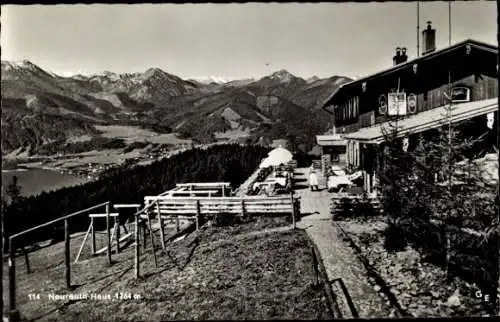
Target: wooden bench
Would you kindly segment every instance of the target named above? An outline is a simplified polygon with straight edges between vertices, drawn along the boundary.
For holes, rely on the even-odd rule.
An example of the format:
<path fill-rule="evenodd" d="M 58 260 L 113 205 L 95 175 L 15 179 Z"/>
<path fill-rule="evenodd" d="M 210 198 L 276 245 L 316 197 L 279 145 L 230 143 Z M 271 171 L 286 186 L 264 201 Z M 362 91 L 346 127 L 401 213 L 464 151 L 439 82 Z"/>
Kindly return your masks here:
<path fill-rule="evenodd" d="M 180 197 L 193 196 L 191 197 L 200 196 L 205 196 L 212 197 L 212 195 L 215 195 L 219 193 L 219 191 L 214 189 L 210 190 L 178 190 L 172 191 L 167 195 L 174 197 Z"/>
<path fill-rule="evenodd" d="M 220 190 L 223 197 L 230 195 L 231 189 L 231 184 L 228 182 L 208 182 L 202 183 L 204 182 L 200 183 L 180 183 L 176 184 L 176 188 L 185 188 L 190 191 L 209 190 L 217 190 L 217 192 Z"/>

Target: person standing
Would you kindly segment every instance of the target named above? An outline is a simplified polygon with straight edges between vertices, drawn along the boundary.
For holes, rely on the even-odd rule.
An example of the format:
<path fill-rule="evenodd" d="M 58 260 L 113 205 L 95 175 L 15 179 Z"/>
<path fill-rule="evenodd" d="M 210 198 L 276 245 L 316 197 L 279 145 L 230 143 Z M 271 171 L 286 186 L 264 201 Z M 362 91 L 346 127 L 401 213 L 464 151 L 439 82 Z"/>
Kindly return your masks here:
<path fill-rule="evenodd" d="M 318 178 L 316 174 L 314 169 L 310 172 L 309 179 L 309 183 L 311 191 L 319 190 L 319 185 Z"/>

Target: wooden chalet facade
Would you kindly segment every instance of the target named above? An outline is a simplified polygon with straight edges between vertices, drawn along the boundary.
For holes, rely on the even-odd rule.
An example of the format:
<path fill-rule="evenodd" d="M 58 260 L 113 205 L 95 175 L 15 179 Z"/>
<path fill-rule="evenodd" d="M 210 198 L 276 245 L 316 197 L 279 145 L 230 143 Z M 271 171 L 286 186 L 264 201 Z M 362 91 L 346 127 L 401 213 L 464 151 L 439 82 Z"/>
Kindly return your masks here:
<path fill-rule="evenodd" d="M 468 125 L 461 129 L 474 136 L 484 136 L 485 145 L 480 148 L 492 151 L 492 145 L 496 145 L 496 129 L 498 122 L 498 82 L 497 47 L 473 40 L 466 40 L 452 46 L 436 51 L 424 45 L 424 55 L 410 61 L 396 61 L 393 67 L 370 76 L 340 86 L 325 102 L 323 108 L 334 115 L 335 131 L 346 141 L 346 164 L 365 171 L 365 189 L 371 190 L 377 162 L 375 155 L 376 146 L 383 143 L 385 129 L 390 121 L 397 117 L 400 136 L 408 139 L 410 150 L 419 134 L 428 135 L 441 126 L 444 119 L 443 106 L 450 104 L 450 86 L 452 104 L 455 108 L 452 114 L 452 122 L 457 123 L 469 120 Z M 403 113 L 393 116 L 389 115 L 390 107 L 389 97 L 393 98 L 397 91 L 400 95 L 401 99 L 404 109 Z"/>

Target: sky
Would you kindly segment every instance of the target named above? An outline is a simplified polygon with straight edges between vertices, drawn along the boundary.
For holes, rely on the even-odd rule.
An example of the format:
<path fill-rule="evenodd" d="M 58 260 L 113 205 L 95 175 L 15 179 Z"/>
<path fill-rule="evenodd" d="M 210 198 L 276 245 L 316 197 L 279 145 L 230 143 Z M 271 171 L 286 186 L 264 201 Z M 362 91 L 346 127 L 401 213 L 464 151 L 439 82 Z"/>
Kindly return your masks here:
<path fill-rule="evenodd" d="M 395 47 L 406 46 L 410 60 L 416 56 L 417 30 L 417 2 L 392 2 L 388 3 L 287 3 L 208 4 L 66 5 L 37 5 L 23 6 L 1 5 L 1 60 L 28 60 L 49 71 L 62 75 L 99 73 L 105 70 L 119 73 L 144 71 L 153 66 L 183 78 L 210 76 L 219 76 L 228 79 L 259 78 L 278 70 L 285 69 L 297 76 L 307 78 L 314 75 L 322 78 L 337 75 L 356 77 L 370 74 L 391 66 Z M 497 10 L 495 1 L 452 2 L 452 44 L 469 38 L 497 45 Z M 420 30 L 424 29 L 429 19 L 437 30 L 436 43 L 438 49 L 448 46 L 448 2 L 420 2 Z"/>

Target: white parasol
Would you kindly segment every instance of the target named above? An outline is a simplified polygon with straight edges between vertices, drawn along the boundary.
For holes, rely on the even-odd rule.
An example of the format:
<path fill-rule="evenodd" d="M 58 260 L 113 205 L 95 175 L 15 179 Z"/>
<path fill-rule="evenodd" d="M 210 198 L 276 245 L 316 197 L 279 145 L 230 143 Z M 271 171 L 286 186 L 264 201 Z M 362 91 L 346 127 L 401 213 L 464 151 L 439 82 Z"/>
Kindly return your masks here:
<path fill-rule="evenodd" d="M 285 149 L 280 146 L 279 148 L 273 149 L 270 153 L 269 151 L 268 157 L 263 160 L 260 165 L 260 168 L 263 168 L 271 166 L 276 166 L 287 163 L 293 159 L 293 154 L 289 151 Z"/>

